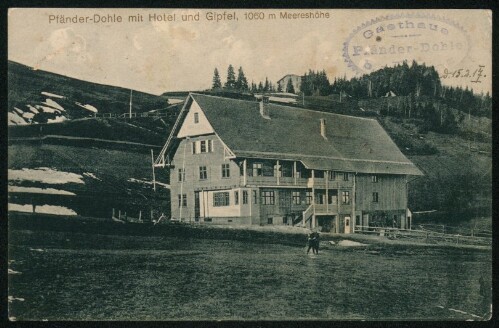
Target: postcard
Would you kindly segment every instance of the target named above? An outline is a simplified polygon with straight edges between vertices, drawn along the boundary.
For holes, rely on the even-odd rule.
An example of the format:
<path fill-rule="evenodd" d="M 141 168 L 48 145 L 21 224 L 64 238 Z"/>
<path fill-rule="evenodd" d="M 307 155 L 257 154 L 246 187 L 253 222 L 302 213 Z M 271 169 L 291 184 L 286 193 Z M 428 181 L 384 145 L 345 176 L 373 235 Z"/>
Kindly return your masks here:
<path fill-rule="evenodd" d="M 426 320 L 487 321 L 492 317 L 492 12 L 488 10 L 276 9 L 88 8 L 9 8 L 8 13 L 8 219 L 9 223 L 8 292 L 10 321 L 84 321 L 364 320 Z"/>

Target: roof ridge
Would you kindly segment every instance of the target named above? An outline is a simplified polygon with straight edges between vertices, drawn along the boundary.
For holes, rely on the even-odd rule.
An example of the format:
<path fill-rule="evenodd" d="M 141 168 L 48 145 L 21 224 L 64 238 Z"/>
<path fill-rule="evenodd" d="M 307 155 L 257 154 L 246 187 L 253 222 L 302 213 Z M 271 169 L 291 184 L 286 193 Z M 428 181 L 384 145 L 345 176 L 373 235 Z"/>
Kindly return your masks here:
<path fill-rule="evenodd" d="M 198 93 L 191 93 L 188 95 L 204 96 L 213 98 L 217 98 L 226 100 L 230 100 L 246 102 L 251 103 L 252 101 L 241 99 L 225 97 L 210 95 Z M 254 103 L 257 104 L 256 100 Z"/>
<path fill-rule="evenodd" d="M 269 104 L 271 105 L 278 106 L 295 110 L 299 110 L 311 112 L 316 113 L 338 116 L 353 118 L 367 120 L 377 122 L 379 123 L 376 119 L 372 118 L 361 117 L 357 116 L 341 114 L 337 113 L 333 113 L 322 111 L 316 110 L 300 107 L 295 107 L 287 105 L 277 104 L 273 102 Z M 204 94 L 192 92 L 188 94 L 190 95 L 203 96 L 222 99 L 229 100 L 244 102 L 251 103 L 251 101 L 242 99 L 224 97 Z"/>

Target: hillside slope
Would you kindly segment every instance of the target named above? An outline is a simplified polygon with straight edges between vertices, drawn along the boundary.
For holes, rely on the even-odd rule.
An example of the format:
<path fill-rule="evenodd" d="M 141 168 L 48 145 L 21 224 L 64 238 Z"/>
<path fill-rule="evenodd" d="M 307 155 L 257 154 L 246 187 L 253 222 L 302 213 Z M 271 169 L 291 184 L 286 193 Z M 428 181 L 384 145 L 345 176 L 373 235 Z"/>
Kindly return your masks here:
<path fill-rule="evenodd" d="M 8 124 L 17 125 L 31 123 L 56 123 L 70 119 L 88 117 L 111 113 L 116 114 L 129 113 L 130 89 L 94 83 L 40 70 L 34 70 L 29 67 L 9 60 L 8 65 Z M 164 96 L 158 96 L 137 91 L 133 91 L 133 112 L 140 113 L 153 110 L 166 108 L 169 100 Z"/>

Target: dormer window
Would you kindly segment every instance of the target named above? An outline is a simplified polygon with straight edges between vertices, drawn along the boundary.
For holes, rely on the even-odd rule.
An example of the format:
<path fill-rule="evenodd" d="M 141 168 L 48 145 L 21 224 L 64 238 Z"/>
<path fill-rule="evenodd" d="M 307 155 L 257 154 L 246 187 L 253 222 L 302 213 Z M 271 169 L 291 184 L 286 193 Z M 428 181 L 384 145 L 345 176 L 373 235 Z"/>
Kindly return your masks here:
<path fill-rule="evenodd" d="M 194 113 L 194 122 L 195 124 L 199 123 L 199 113 Z"/>

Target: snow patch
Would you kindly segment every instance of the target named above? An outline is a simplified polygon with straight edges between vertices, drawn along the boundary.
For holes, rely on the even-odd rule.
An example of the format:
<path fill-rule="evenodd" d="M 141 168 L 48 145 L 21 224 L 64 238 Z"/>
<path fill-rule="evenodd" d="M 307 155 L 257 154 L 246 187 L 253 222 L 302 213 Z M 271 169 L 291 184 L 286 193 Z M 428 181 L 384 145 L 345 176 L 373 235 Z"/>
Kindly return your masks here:
<path fill-rule="evenodd" d="M 43 112 L 48 113 L 59 113 L 60 111 L 51 107 L 43 106 L 39 105 L 35 105 L 35 109 L 36 108 Z"/>
<path fill-rule="evenodd" d="M 14 125 L 23 125 L 27 124 L 25 120 L 15 112 L 8 112 L 8 116 L 9 124 Z"/>
<path fill-rule="evenodd" d="M 16 107 L 14 107 L 14 111 L 18 113 L 16 114 L 22 115 L 24 112 L 18 108 Z"/>
<path fill-rule="evenodd" d="M 76 105 L 88 110 L 92 112 L 96 113 L 98 112 L 97 108 L 94 107 L 94 106 L 87 104 L 84 105 L 78 102 L 75 102 Z"/>
<path fill-rule="evenodd" d="M 50 188 L 25 187 L 17 186 L 9 186 L 8 189 L 9 192 L 30 193 L 44 194 L 65 195 L 74 195 L 76 194 L 68 191 Z"/>
<path fill-rule="evenodd" d="M 9 295 L 8 298 L 8 302 L 11 303 L 14 301 L 20 301 L 22 302 L 26 300 L 24 298 L 20 298 L 14 297 Z"/>
<path fill-rule="evenodd" d="M 51 214 L 58 215 L 65 215 L 74 216 L 78 214 L 71 209 L 63 206 L 47 205 L 38 205 L 35 209 L 35 213 Z M 10 203 L 8 205 L 8 211 L 24 212 L 31 213 L 33 212 L 33 206 L 29 204 L 22 205 Z"/>
<path fill-rule="evenodd" d="M 369 245 L 358 242 L 349 240 L 342 240 L 337 243 L 339 246 L 354 247 L 364 246 L 368 246 Z"/>
<path fill-rule="evenodd" d="M 97 180 L 102 181 L 100 178 L 96 177 L 94 173 L 89 172 L 85 172 L 84 174 L 83 172 L 83 175 Z"/>
<path fill-rule="evenodd" d="M 53 119 L 49 119 L 48 118 L 47 123 L 59 123 L 63 122 L 68 119 L 64 116 L 57 116 Z"/>
<path fill-rule="evenodd" d="M 268 98 L 271 101 L 285 103 L 295 103 L 298 101 L 294 98 L 290 98 L 278 97 L 272 97 L 272 96 Z"/>
<path fill-rule="evenodd" d="M 168 98 L 168 103 L 172 105 L 175 104 L 181 103 L 184 102 L 184 99 L 178 99 L 172 98 Z"/>
<path fill-rule="evenodd" d="M 65 111 L 65 109 L 60 105 L 58 103 L 51 99 L 47 98 L 45 102 L 42 103 L 53 108 L 57 109 L 61 111 Z"/>
<path fill-rule="evenodd" d="M 12 169 L 8 170 L 8 181 L 18 180 L 22 181 L 23 180 L 33 181 L 45 183 L 50 184 L 58 184 L 73 183 L 84 184 L 83 178 L 81 175 L 73 173 L 60 171 L 44 167 L 40 168 L 32 169 L 24 168 L 20 170 Z"/>
<path fill-rule="evenodd" d="M 8 270 L 8 274 L 23 274 L 21 272 L 13 270 L 9 268 Z"/>
<path fill-rule="evenodd" d="M 34 113 L 30 112 L 24 112 L 22 115 L 22 117 L 28 119 L 28 120 L 33 118 L 35 115 Z"/>
<path fill-rule="evenodd" d="M 37 114 L 39 113 L 38 109 L 34 107 L 31 105 L 27 105 L 27 106 L 30 110 L 32 113 Z"/>
<path fill-rule="evenodd" d="M 153 182 L 151 181 L 135 179 L 136 178 L 132 178 L 128 179 L 128 182 L 141 183 L 146 184 L 153 185 Z M 168 189 L 170 189 L 170 185 L 164 183 L 158 182 L 156 182 L 156 185 L 158 185 Z"/>
<path fill-rule="evenodd" d="M 43 91 L 42 93 L 41 91 L 41 94 L 47 96 L 55 98 L 59 98 L 61 99 L 65 97 L 63 96 L 52 93 Z"/>

